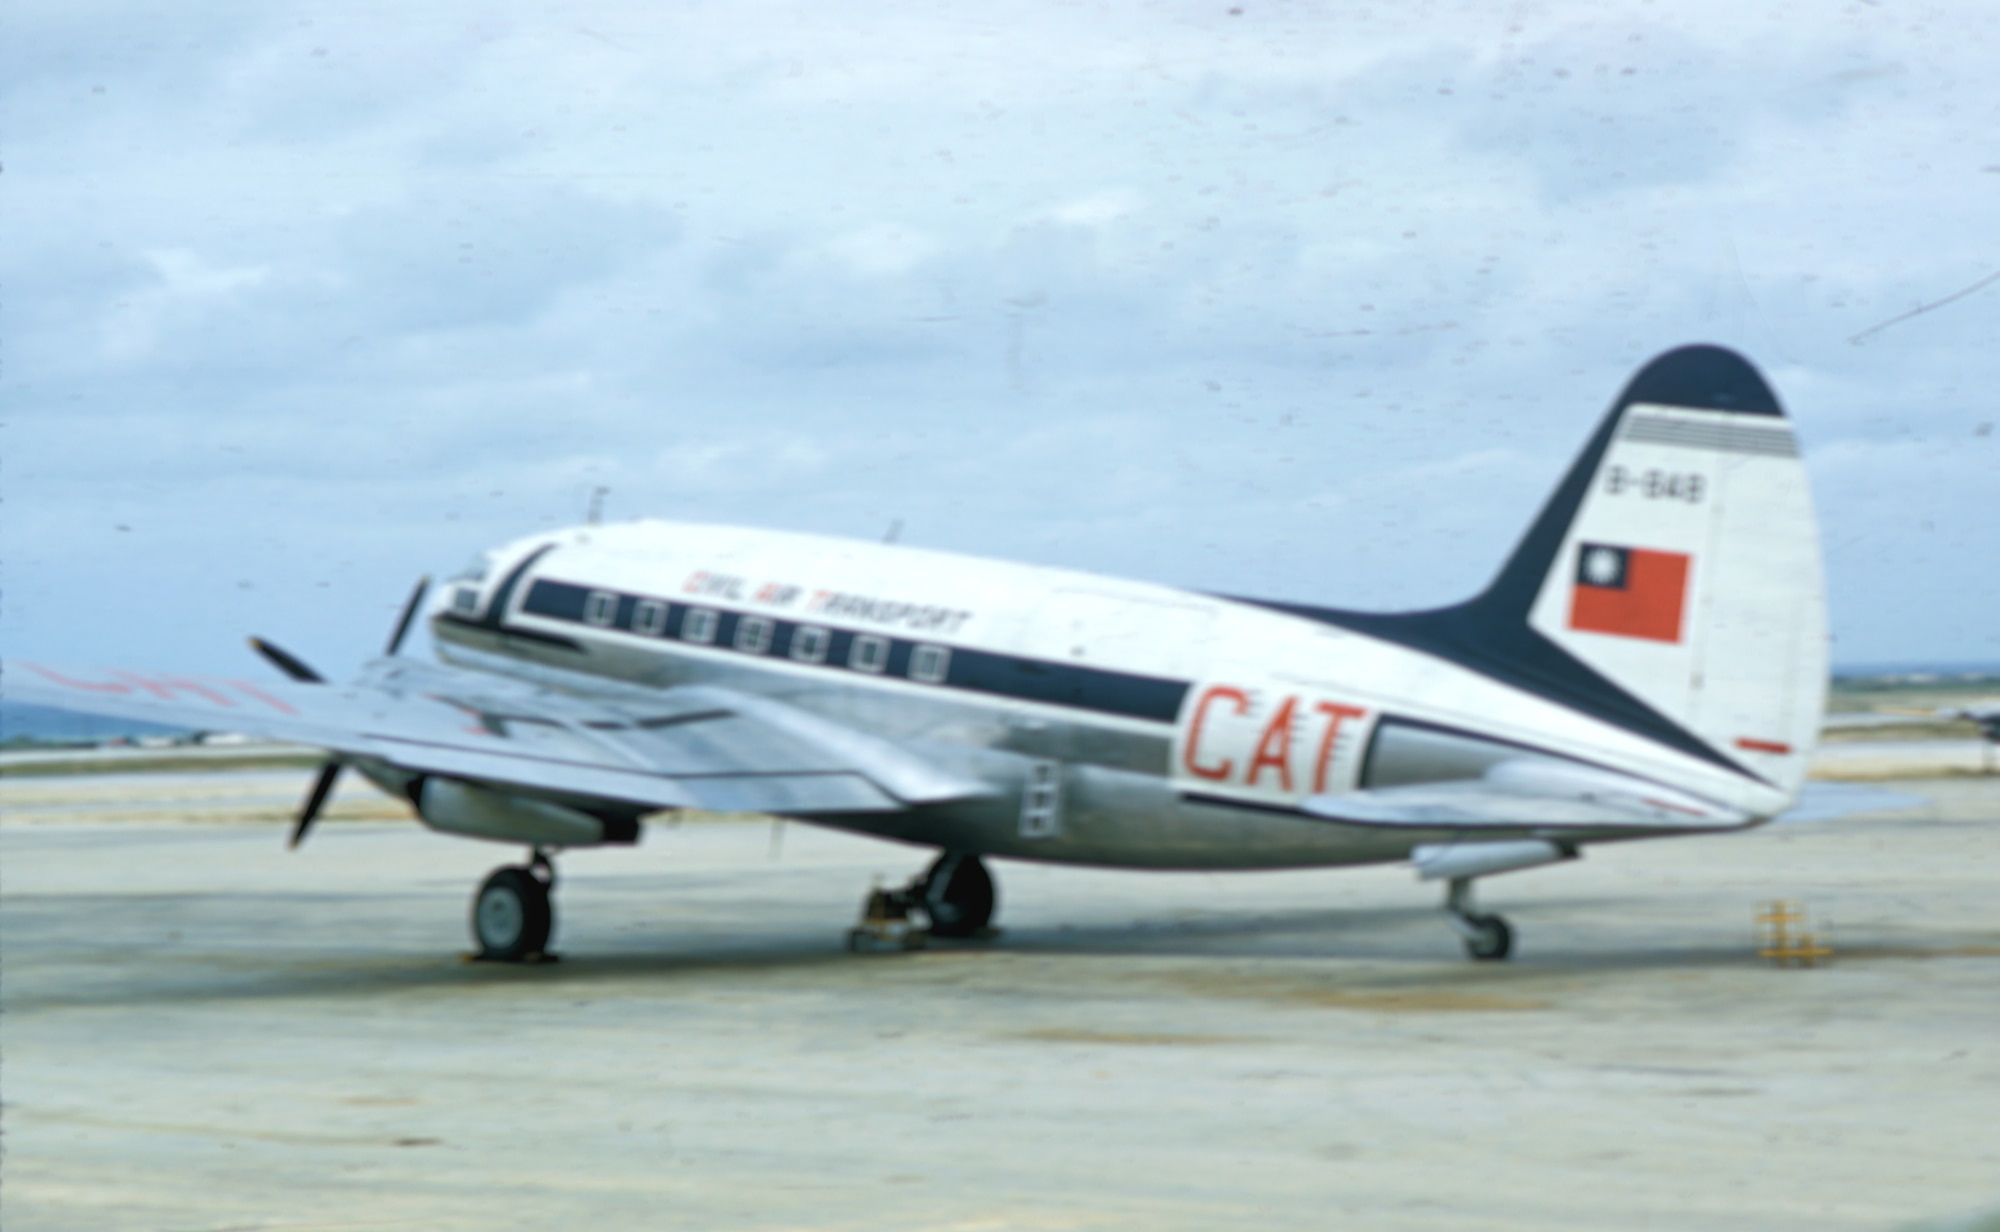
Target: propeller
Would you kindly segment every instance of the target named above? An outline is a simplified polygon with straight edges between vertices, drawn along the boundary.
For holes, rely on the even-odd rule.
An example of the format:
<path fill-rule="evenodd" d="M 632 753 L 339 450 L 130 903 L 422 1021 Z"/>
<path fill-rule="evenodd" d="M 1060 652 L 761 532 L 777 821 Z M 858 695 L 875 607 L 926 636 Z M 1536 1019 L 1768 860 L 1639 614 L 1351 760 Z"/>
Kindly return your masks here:
<path fill-rule="evenodd" d="M 385 647 L 385 655 L 390 656 L 396 655 L 427 593 L 431 580 L 427 574 L 419 579 L 403 609 L 396 627 Z"/>
<path fill-rule="evenodd" d="M 343 767 L 341 761 L 329 759 L 322 768 L 311 788 L 293 828 L 288 841 L 288 849 L 298 849 L 330 793 Z"/>
<path fill-rule="evenodd" d="M 248 640 L 251 647 L 295 681 L 313 684 L 324 683 L 324 679 L 313 669 L 295 656 L 272 643 L 257 637 L 252 637 Z"/>
<path fill-rule="evenodd" d="M 321 768 L 308 793 L 289 837 L 287 849 L 296 849 L 301 845 L 332 791 L 345 764 L 338 758 L 330 757 Z M 294 681 L 311 684 L 323 684 L 325 678 L 300 659 L 265 639 L 254 637 L 248 639 L 252 648 Z M 385 647 L 385 656 L 394 656 L 405 639 L 428 592 L 430 577 L 421 577 L 402 610 L 398 622 Z"/>

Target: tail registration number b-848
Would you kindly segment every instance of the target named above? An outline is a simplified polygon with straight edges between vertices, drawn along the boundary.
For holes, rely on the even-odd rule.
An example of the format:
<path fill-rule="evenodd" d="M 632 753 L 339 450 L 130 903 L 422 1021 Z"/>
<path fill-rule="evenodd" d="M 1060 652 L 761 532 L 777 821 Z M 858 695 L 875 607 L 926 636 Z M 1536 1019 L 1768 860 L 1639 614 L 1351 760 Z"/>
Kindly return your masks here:
<path fill-rule="evenodd" d="M 1603 483 L 1604 491 L 1611 496 L 1635 494 L 1651 499 L 1679 500 L 1692 504 L 1700 503 L 1705 497 L 1706 477 L 1698 472 L 1672 472 L 1655 469 L 1636 471 L 1615 464 L 1606 470 Z"/>

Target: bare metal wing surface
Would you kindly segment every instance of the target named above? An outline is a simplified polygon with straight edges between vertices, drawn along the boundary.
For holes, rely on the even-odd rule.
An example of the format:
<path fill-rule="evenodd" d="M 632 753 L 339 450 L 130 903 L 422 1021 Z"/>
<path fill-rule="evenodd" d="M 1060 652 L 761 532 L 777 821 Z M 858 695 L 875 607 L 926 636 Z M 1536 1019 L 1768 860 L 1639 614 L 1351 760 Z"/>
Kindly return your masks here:
<path fill-rule="evenodd" d="M 316 746 L 350 758 L 375 760 L 414 775 L 436 775 L 647 810 L 669 808 L 810 813 L 885 812 L 979 794 L 981 787 L 944 773 L 888 743 L 770 700 L 708 685 L 653 690 L 643 705 L 564 695 L 483 673 L 388 658 L 372 663 L 355 685 L 333 685 L 168 675 L 114 669 L 78 670 L 17 661 L 9 665 L 6 690 L 13 699 L 203 730 L 228 730 Z"/>

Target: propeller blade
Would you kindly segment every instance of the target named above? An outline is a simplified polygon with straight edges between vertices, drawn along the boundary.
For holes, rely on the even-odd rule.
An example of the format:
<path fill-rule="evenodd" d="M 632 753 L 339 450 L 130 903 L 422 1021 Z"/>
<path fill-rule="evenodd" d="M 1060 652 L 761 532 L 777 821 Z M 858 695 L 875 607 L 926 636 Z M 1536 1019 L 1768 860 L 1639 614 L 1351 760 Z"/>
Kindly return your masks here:
<path fill-rule="evenodd" d="M 306 683 L 324 683 L 323 678 L 304 662 L 274 644 L 257 637 L 252 637 L 248 640 L 251 647 L 295 681 Z"/>
<path fill-rule="evenodd" d="M 386 645 L 385 654 L 393 657 L 398 651 L 426 595 L 431 580 L 428 575 L 420 578 L 405 606 L 394 632 Z"/>
<path fill-rule="evenodd" d="M 342 768 L 341 762 L 329 761 L 322 769 L 314 783 L 292 831 L 288 844 L 288 849 L 298 849 L 330 793 Z"/>

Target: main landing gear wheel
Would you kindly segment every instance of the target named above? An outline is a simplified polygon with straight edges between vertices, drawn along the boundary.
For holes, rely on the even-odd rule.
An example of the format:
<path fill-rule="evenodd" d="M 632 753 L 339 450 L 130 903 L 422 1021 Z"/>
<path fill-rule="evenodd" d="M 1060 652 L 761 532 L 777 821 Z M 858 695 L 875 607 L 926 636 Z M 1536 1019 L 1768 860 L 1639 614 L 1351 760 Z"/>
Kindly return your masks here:
<path fill-rule="evenodd" d="M 1465 949 L 1470 958 L 1481 961 L 1504 961 L 1512 951 L 1512 930 L 1500 915 L 1474 915 L 1467 917 L 1463 932 Z"/>
<path fill-rule="evenodd" d="M 1510 957 L 1513 941 L 1512 929 L 1500 915 L 1479 913 L 1473 909 L 1472 878 L 1455 878 L 1449 884 L 1446 907 L 1454 928 L 1461 935 L 1468 958 L 1478 961 L 1500 961 Z"/>
<path fill-rule="evenodd" d="M 997 907 L 997 891 L 988 870 L 977 856 L 944 853 L 927 871 L 916 888 L 930 923 L 930 933 L 934 936 L 948 938 L 975 938 L 991 935 L 990 923 Z"/>
<path fill-rule="evenodd" d="M 475 897 L 470 921 L 474 940 L 479 948 L 476 957 L 481 961 L 518 962 L 544 955 L 553 925 L 553 911 L 549 895 L 553 875 L 543 876 L 537 872 L 550 869 L 546 859 L 538 854 L 533 865 L 501 867 L 488 876 Z"/>

